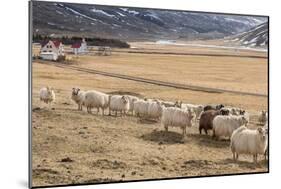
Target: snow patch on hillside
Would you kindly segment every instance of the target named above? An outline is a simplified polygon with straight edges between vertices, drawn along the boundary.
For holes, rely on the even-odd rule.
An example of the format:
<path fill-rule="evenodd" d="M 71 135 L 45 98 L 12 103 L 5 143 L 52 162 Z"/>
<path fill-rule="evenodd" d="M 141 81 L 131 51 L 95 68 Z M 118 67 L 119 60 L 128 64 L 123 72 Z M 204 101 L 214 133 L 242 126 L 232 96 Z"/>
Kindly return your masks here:
<path fill-rule="evenodd" d="M 90 10 L 96 13 L 102 14 L 109 17 L 115 17 L 116 19 L 116 16 L 108 13 L 102 10 L 97 9 L 94 8 Z"/>

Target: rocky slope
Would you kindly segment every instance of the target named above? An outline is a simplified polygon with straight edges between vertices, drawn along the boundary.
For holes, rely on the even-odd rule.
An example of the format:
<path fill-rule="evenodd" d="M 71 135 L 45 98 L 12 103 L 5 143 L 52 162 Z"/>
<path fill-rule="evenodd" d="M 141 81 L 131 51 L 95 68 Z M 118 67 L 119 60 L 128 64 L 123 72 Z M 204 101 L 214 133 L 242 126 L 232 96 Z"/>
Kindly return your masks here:
<path fill-rule="evenodd" d="M 255 17 L 231 15 L 213 14 L 189 12 L 148 9 L 134 8 L 127 8 L 81 4 L 44 2 L 35 2 L 33 4 L 33 22 L 34 34 L 55 35 L 61 36 L 61 35 L 115 38 L 126 40 L 155 40 L 168 39 L 172 40 L 179 39 L 207 39 L 223 37 L 243 32 L 266 21 L 266 17 Z"/>

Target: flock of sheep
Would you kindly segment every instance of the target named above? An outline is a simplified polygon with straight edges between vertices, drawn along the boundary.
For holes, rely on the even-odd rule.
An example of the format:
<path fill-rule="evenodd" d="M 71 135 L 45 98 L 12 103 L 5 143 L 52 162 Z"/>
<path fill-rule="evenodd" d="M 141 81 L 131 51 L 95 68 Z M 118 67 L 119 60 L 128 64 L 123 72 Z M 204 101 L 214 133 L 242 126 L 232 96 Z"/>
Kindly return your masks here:
<path fill-rule="evenodd" d="M 213 138 L 218 139 L 222 137 L 228 137 L 230 140 L 230 148 L 233 154 L 233 159 L 237 161 L 239 154 L 251 154 L 255 163 L 257 163 L 257 158 L 258 154 L 266 155 L 268 148 L 268 117 L 267 112 L 262 111 L 259 116 L 259 121 L 265 126 L 252 129 L 247 128 L 247 124 L 249 121 L 249 113 L 239 108 L 229 107 L 225 107 L 221 104 L 215 105 L 198 105 L 182 103 L 181 101 L 171 102 L 154 99 L 142 99 L 135 96 L 127 95 L 109 95 L 95 90 L 83 91 L 78 88 L 73 88 L 72 91 L 71 98 L 78 106 L 78 110 L 82 111 L 83 106 L 87 108 L 87 113 L 92 113 L 92 109 L 96 107 L 98 115 L 101 108 L 102 115 L 105 115 L 105 110 L 108 109 L 108 115 L 114 113 L 116 117 L 119 112 L 121 116 L 129 114 L 142 118 L 149 119 L 153 119 L 161 122 L 167 132 L 169 126 L 182 128 L 183 140 L 186 135 L 186 128 L 191 126 L 199 121 L 199 134 L 203 129 L 207 135 L 209 130 L 213 130 Z M 55 100 L 55 94 L 52 88 L 45 87 L 40 90 L 40 100 L 48 104 Z"/>

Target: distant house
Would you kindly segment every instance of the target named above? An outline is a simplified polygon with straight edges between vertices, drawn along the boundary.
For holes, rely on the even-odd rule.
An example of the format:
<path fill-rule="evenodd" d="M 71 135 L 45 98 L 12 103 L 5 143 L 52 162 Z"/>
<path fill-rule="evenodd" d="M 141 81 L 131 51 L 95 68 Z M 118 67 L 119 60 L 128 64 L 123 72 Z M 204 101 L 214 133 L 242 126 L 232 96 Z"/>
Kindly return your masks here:
<path fill-rule="evenodd" d="M 87 44 L 84 38 L 83 39 L 83 40 L 79 42 L 77 42 L 73 44 L 72 44 L 71 48 L 72 48 L 74 54 L 80 54 L 87 53 Z"/>
<path fill-rule="evenodd" d="M 64 56 L 64 49 L 63 45 L 60 41 L 54 40 L 50 40 L 46 42 L 41 44 L 40 56 L 42 59 L 49 60 L 53 60 L 57 61 L 60 56 Z"/>

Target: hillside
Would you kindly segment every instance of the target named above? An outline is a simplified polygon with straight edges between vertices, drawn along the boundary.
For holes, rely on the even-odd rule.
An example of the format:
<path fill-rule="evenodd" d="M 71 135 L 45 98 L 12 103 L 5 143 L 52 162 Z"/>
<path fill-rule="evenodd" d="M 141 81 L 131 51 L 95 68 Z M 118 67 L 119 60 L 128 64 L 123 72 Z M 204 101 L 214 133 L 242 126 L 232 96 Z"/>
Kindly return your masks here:
<path fill-rule="evenodd" d="M 116 38 L 129 41 L 148 40 L 155 40 L 168 39 L 170 40 L 205 39 L 219 38 L 243 32 L 248 30 L 266 21 L 266 17 L 255 17 L 200 13 L 178 11 L 174 11 L 134 8 L 125 8 L 94 5 L 64 3 L 40 2 L 33 2 L 33 14 L 34 34 L 40 34 L 54 36 L 60 36 L 64 35 L 75 36 L 78 34 L 82 36 L 108 38 Z"/>
<path fill-rule="evenodd" d="M 268 24 L 267 22 L 253 28 L 250 30 L 241 34 L 235 36 L 234 39 L 235 41 L 239 41 L 242 45 L 247 46 L 260 47 L 264 47 L 268 46 Z"/>

